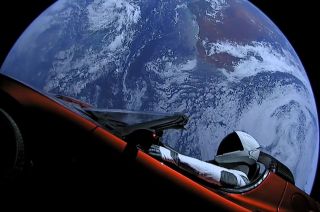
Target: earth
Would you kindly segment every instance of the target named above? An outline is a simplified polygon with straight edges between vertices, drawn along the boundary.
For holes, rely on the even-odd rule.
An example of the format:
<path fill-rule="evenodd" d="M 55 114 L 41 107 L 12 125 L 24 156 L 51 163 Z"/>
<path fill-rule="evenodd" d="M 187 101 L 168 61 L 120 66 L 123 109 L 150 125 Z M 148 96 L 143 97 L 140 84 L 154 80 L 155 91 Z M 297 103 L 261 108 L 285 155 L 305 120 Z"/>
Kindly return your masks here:
<path fill-rule="evenodd" d="M 306 72 L 296 53 L 286 38 L 270 19 L 248 1 L 240 0 L 62 0 L 56 2 L 39 16 L 26 30 L 14 45 L 1 68 L 1 72 L 13 77 L 39 90 L 71 96 L 90 103 L 101 108 L 162 112 L 182 112 L 190 117 L 185 130 L 172 130 L 165 133 L 164 142 L 184 154 L 204 160 L 212 159 L 222 138 L 234 130 L 242 130 L 252 135 L 261 144 L 263 151 L 267 152 L 288 166 L 294 175 L 297 186 L 309 194 L 312 188 L 317 167 L 319 148 L 319 136 L 318 117 L 313 93 Z"/>

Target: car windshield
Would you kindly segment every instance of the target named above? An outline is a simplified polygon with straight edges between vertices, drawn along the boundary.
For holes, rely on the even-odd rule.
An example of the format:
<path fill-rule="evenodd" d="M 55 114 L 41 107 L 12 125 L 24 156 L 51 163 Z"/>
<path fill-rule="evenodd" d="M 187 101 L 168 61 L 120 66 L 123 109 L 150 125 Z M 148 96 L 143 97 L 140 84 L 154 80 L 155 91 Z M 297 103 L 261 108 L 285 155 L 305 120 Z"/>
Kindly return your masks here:
<path fill-rule="evenodd" d="M 113 109 L 95 109 L 92 108 L 88 109 L 83 109 L 86 113 L 90 115 L 93 119 L 105 127 L 113 131 L 122 136 L 129 134 L 138 129 L 152 129 L 158 131 L 160 131 L 171 128 L 182 128 L 187 122 L 187 117 L 182 114 L 171 114 L 152 112 L 143 112 L 123 110 Z"/>
<path fill-rule="evenodd" d="M 111 121 L 121 122 L 126 125 L 134 125 L 152 121 L 159 119 L 167 118 L 170 117 L 170 114 L 157 113 L 132 111 L 115 109 L 87 109 L 86 112 L 90 113 L 99 118 Z"/>
<path fill-rule="evenodd" d="M 95 108 L 91 105 L 82 102 L 73 98 L 65 96 L 54 94 L 49 95 L 69 108 L 76 112 L 89 118 L 97 122 L 105 128 L 114 134 L 120 137 L 123 137 L 137 130 L 144 129 L 149 129 L 154 130 L 160 132 L 166 129 L 182 129 L 188 121 L 188 117 L 181 113 L 172 113 L 146 112 L 134 111 L 118 109 L 103 109 Z"/>

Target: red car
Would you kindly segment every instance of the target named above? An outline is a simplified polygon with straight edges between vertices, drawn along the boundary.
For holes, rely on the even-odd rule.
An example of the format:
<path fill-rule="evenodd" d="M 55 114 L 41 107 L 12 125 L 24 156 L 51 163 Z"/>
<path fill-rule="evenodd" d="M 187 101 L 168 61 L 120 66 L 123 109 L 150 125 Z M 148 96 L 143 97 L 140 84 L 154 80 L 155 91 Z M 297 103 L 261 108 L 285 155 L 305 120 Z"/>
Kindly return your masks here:
<path fill-rule="evenodd" d="M 255 173 L 250 178 L 250 184 L 240 188 L 227 188 L 209 184 L 177 168 L 156 159 L 147 154 L 145 150 L 152 144 L 161 144 L 160 139 L 164 130 L 171 128 L 183 128 L 187 121 L 187 117 L 182 114 L 172 114 L 142 113 L 129 111 L 96 109 L 90 105 L 69 97 L 51 94 L 45 94 L 11 78 L 0 74 L 0 156 L 2 191 L 12 193 L 6 197 L 17 198 L 17 191 L 21 199 L 39 202 L 39 199 L 55 203 L 63 201 L 71 202 L 78 205 L 87 204 L 106 206 L 108 208 L 124 208 L 147 210 L 196 209 L 205 208 L 240 211 L 286 211 L 290 210 L 305 211 L 320 211 L 320 205 L 301 190 L 294 185 L 294 180 L 289 169 L 274 158 L 264 153 L 258 163 Z"/>

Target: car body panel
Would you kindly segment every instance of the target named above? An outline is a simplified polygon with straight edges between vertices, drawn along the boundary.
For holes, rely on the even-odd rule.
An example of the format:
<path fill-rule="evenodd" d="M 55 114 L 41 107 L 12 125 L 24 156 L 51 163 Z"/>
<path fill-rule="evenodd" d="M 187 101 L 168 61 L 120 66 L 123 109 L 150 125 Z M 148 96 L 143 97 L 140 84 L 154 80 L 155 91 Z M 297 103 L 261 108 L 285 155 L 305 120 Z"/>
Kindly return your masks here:
<path fill-rule="evenodd" d="M 308 196 L 303 194 L 305 193 L 304 192 L 300 190 L 300 189 L 289 183 L 287 183 L 282 199 L 279 205 L 278 211 L 280 212 L 289 211 L 319 211 L 320 207 L 320 204 Z"/>
<path fill-rule="evenodd" d="M 264 211 L 273 211 L 275 210 L 275 206 L 279 205 L 281 199 L 287 184 L 286 182 L 272 172 L 269 172 L 268 175 L 264 181 L 256 188 L 241 195 L 235 194 L 228 194 L 234 201 L 239 203 L 240 204 L 253 210 L 257 208 L 258 208 Z"/>
<path fill-rule="evenodd" d="M 72 120 L 74 124 L 79 125 L 85 129 L 89 131 L 93 129 L 98 126 L 96 124 L 76 114 L 69 109 L 68 109 L 42 93 L 24 85 L 8 77 L 4 76 L 0 78 L 0 90 L 11 97 L 12 97 L 24 107 L 31 108 L 38 110 L 45 110 L 46 112 L 55 113 L 53 114 L 64 116 L 65 119 Z"/>
<path fill-rule="evenodd" d="M 155 159 L 150 156 L 142 151 L 138 150 L 135 156 L 135 160 L 144 167 L 150 170 L 154 173 L 168 179 L 176 184 L 176 185 L 186 189 L 190 192 L 194 193 L 198 196 L 205 200 L 210 202 L 214 205 L 219 208 L 223 208 L 228 210 L 247 211 L 249 210 L 219 195 L 202 186 L 174 170 Z M 94 134 L 98 137 L 110 148 L 110 147 L 114 149 L 120 153 L 125 154 L 126 148 L 130 148 L 127 143 L 118 138 L 100 127 L 95 130 Z"/>
<path fill-rule="evenodd" d="M 5 98 L 0 99 L 0 106 L 8 110 L 16 120 L 25 138 L 29 159 L 34 163 L 35 171 L 31 174 L 37 176 L 30 187 L 26 186 L 25 192 L 34 189 L 34 185 L 38 185 L 41 191 L 43 185 L 50 186 L 49 192 L 58 188 L 65 189 L 72 187 L 72 195 L 81 200 L 85 196 L 86 200 L 93 197 L 102 201 L 118 206 L 127 202 L 133 203 L 132 208 L 150 210 L 149 205 L 155 205 L 154 201 L 161 201 L 161 204 L 156 203 L 158 209 L 174 208 L 187 209 L 191 207 L 238 211 L 246 211 L 257 210 L 268 211 L 285 210 L 289 208 L 292 193 L 298 194 L 297 199 L 305 198 L 309 201 L 312 209 L 319 212 L 319 205 L 315 203 L 303 192 L 273 173 L 268 171 L 262 182 L 244 192 L 228 192 L 212 186 L 205 185 L 181 172 L 150 156 L 138 148 L 135 143 L 129 143 L 116 136 L 94 121 L 73 109 L 60 104 L 58 100 L 6 76 L 0 74 L 0 97 L 7 96 L 15 100 L 11 102 L 3 102 Z M 92 107 L 88 104 L 79 102 L 71 99 L 73 103 L 78 104 L 82 107 Z M 97 194 L 97 191 L 107 192 L 111 199 Z M 47 184 L 48 179 L 54 179 L 51 184 Z M 75 159 L 81 162 L 74 163 Z"/>

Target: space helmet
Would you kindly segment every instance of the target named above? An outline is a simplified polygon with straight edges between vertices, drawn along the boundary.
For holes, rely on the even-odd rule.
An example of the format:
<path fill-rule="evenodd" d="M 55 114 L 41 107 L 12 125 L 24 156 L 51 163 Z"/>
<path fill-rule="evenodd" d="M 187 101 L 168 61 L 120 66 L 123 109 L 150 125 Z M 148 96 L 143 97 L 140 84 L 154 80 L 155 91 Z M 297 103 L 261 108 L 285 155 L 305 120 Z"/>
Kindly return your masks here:
<path fill-rule="evenodd" d="M 221 142 L 218 148 L 215 158 L 216 163 L 223 165 L 232 164 L 244 164 L 251 165 L 255 164 L 258 160 L 260 152 L 260 146 L 258 142 L 250 135 L 244 132 L 240 131 L 234 131 L 226 136 Z"/>

